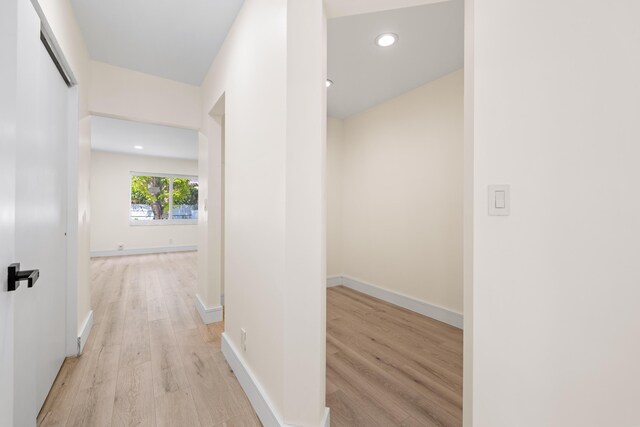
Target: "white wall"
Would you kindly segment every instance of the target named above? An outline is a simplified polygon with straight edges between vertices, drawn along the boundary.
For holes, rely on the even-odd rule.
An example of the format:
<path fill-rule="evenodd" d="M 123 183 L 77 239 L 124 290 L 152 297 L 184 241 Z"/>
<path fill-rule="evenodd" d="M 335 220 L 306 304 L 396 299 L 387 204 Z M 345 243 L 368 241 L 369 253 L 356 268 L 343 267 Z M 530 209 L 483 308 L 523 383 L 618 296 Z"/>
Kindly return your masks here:
<path fill-rule="evenodd" d="M 475 70 L 473 82 L 474 103 L 475 189 L 473 284 L 473 427 L 530 426 L 640 426 L 640 259 L 640 167 L 640 81 L 640 25 L 640 1 L 574 0 L 566 1 L 476 0 L 473 23 Z M 487 185 L 511 184 L 511 217 L 487 216 Z"/>
<path fill-rule="evenodd" d="M 463 109 L 463 71 L 460 70 L 344 120 L 330 120 L 328 144 L 328 245 L 329 275 L 345 275 L 458 313 L 462 312 Z"/>
<path fill-rule="evenodd" d="M 124 154 L 98 151 L 93 151 L 91 158 L 91 207 L 92 211 L 91 234 L 91 251 L 115 251 L 121 242 L 125 249 L 154 248 L 172 246 L 197 246 L 197 224 L 179 225 L 164 225 L 150 226 L 130 225 L 129 218 L 131 172 L 140 172 L 191 175 L 198 176 L 198 162 L 194 160 L 187 160 Z"/>
<path fill-rule="evenodd" d="M 247 330 L 247 349 L 239 354 L 240 359 L 254 375 L 280 422 L 303 426 L 320 425 L 324 410 L 325 352 L 325 246 L 324 205 L 326 64 L 324 58 L 326 35 L 321 1 L 246 0 L 203 85 L 203 115 L 202 144 L 206 143 L 217 165 L 209 165 L 209 220 L 220 224 L 222 213 L 213 208 L 221 205 L 221 188 L 213 188 L 212 182 L 220 182 L 221 128 L 210 115 L 215 104 L 225 94 L 226 167 L 225 234 L 225 336 L 236 349 L 240 349 L 240 328 Z M 198 289 L 213 297 L 208 305 L 218 305 L 220 289 Z M 211 253 L 209 262 L 220 263 L 220 257 Z"/>
<path fill-rule="evenodd" d="M 201 100 L 199 87 L 95 61 L 90 62 L 92 79 L 89 97 L 89 109 L 92 114 L 150 123 L 193 129 L 199 129 L 201 124 Z"/>

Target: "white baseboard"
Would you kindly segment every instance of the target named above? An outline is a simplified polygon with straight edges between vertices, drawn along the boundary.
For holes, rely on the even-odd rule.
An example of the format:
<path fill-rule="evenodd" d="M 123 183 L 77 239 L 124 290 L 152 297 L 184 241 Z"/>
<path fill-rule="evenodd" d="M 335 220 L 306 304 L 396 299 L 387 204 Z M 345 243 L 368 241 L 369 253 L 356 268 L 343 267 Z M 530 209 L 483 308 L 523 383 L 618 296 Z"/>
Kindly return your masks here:
<path fill-rule="evenodd" d="M 211 308 L 206 307 L 198 294 L 196 294 L 195 302 L 197 310 L 205 324 L 209 324 L 223 321 L 223 306 L 209 307 Z"/>
<path fill-rule="evenodd" d="M 323 419 L 321 425 L 321 427 L 330 427 L 330 409 L 327 407 L 326 406 L 324 413 Z"/>
<path fill-rule="evenodd" d="M 163 247 L 141 248 L 134 248 L 119 250 L 101 250 L 91 251 L 89 255 L 93 258 L 98 257 L 106 257 L 123 256 L 134 255 L 151 254 L 175 252 L 197 251 L 197 245 L 185 245 L 181 246 L 167 246 Z"/>
<path fill-rule="evenodd" d="M 326 278 L 327 283 L 327 287 L 329 287 L 338 286 L 343 284 L 343 277 L 341 276 L 330 276 Z"/>
<path fill-rule="evenodd" d="M 261 385 L 246 364 L 237 349 L 229 339 L 225 333 L 223 333 L 221 343 L 222 352 L 242 387 L 259 419 L 265 427 L 294 427 L 284 423 L 281 416 L 276 411 L 270 400 Z M 323 419 L 320 427 L 329 427 L 330 423 L 329 408 L 325 408 Z"/>
<path fill-rule="evenodd" d="M 81 355 L 85 345 L 91 332 L 93 324 L 93 309 L 88 314 L 85 320 L 77 338 L 77 349 L 78 347 L 77 356 Z"/>
<path fill-rule="evenodd" d="M 222 333 L 221 348 L 222 352 L 250 401 L 259 419 L 265 427 L 280 427 L 284 425 L 280 417 L 276 412 L 268 397 L 259 383 L 251 371 L 246 365 L 235 347 L 227 337 L 226 333 Z"/>
<path fill-rule="evenodd" d="M 327 278 L 327 287 L 330 287 L 342 285 L 390 303 L 404 308 L 445 323 L 463 330 L 463 315 L 459 313 L 410 297 L 406 295 L 381 288 L 363 281 L 346 276 L 335 276 Z"/>

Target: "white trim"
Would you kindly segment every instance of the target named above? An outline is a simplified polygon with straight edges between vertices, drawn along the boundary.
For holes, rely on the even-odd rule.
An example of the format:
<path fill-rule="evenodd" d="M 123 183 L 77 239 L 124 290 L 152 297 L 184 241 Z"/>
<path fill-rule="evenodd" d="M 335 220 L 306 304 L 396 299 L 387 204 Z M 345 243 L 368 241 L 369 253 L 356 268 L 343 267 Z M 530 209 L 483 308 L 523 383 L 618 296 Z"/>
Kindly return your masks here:
<path fill-rule="evenodd" d="M 173 178 L 178 178 L 193 179 L 197 180 L 199 178 L 197 175 L 181 174 L 164 173 L 148 172 L 130 171 L 130 177 L 139 176 L 150 176 L 154 177 Z"/>
<path fill-rule="evenodd" d="M 93 310 L 90 310 L 84 322 L 77 339 L 77 356 L 81 355 L 85 345 L 91 332 L 93 324 Z"/>
<path fill-rule="evenodd" d="M 202 320 L 205 324 L 209 324 L 223 321 L 223 307 L 219 306 L 207 308 L 198 294 L 196 294 L 195 303 L 198 312 Z"/>
<path fill-rule="evenodd" d="M 265 391 L 243 359 L 238 350 L 228 338 L 226 333 L 222 333 L 221 348 L 222 352 L 243 389 L 259 419 L 265 427 L 294 427 L 284 423 L 280 414 L 278 414 Z M 325 408 L 323 418 L 320 427 L 330 427 L 330 412 L 329 408 Z"/>
<path fill-rule="evenodd" d="M 163 253 L 176 252 L 197 251 L 197 245 L 185 245 L 181 246 L 167 246 L 163 247 L 141 248 L 135 248 L 119 250 L 101 250 L 91 251 L 90 255 L 92 258 L 99 257 L 125 256 L 132 255 L 152 254 Z"/>
<path fill-rule="evenodd" d="M 343 277 L 341 276 L 330 276 L 326 278 L 327 286 L 327 287 L 331 287 L 343 285 Z"/>
<path fill-rule="evenodd" d="M 79 198 L 78 194 L 79 168 L 79 142 L 80 128 L 83 123 L 78 120 L 79 96 L 79 89 L 77 85 L 69 89 L 69 100 L 67 114 L 68 137 L 67 152 L 67 177 L 66 190 L 67 194 L 66 215 L 66 268 L 65 272 L 67 284 L 66 293 L 66 329 L 65 334 L 66 346 L 66 356 L 77 356 L 78 346 L 77 342 L 78 328 L 80 323 L 78 311 L 78 294 L 79 286 L 78 267 L 80 258 L 87 259 L 79 255 Z M 82 120 L 90 121 L 89 117 Z"/>
<path fill-rule="evenodd" d="M 335 276 L 327 279 L 327 287 L 342 285 L 390 303 L 434 319 L 458 328 L 463 330 L 463 315 L 445 308 L 422 301 L 406 295 L 388 290 L 363 281 L 346 276 Z"/>
<path fill-rule="evenodd" d="M 321 423 L 321 427 L 330 427 L 330 408 L 326 407 L 325 408 L 322 422 Z"/>
<path fill-rule="evenodd" d="M 222 333 L 221 348 L 222 352 L 243 389 L 262 424 L 266 427 L 278 427 L 285 426 L 281 418 L 270 401 L 270 400 L 262 387 L 240 355 L 238 351 L 228 338 L 226 333 Z"/>
<path fill-rule="evenodd" d="M 159 226 L 182 225 L 198 225 L 198 219 L 169 219 L 153 220 L 155 219 L 147 220 L 131 220 L 130 218 L 129 223 L 130 226 Z"/>

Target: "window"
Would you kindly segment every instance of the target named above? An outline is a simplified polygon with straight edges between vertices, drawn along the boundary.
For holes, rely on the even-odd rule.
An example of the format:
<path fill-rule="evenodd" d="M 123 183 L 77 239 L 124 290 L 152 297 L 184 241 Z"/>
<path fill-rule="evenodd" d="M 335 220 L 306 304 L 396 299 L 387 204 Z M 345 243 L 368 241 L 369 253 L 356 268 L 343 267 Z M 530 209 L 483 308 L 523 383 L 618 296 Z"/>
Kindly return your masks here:
<path fill-rule="evenodd" d="M 198 212 L 198 177 L 189 176 L 154 174 L 145 174 L 131 173 L 130 224 L 141 225 L 178 224 L 197 224 Z"/>

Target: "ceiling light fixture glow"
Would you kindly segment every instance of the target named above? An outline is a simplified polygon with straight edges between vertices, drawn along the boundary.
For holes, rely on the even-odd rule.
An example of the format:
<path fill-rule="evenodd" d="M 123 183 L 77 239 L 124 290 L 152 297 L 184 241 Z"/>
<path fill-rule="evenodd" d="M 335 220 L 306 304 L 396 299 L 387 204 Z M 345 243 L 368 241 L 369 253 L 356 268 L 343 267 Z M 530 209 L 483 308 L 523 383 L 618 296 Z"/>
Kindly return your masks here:
<path fill-rule="evenodd" d="M 397 34 L 391 33 L 386 33 L 379 35 L 375 40 L 376 44 L 381 47 L 389 47 L 393 45 L 397 42 L 399 38 Z"/>
<path fill-rule="evenodd" d="M 141 150 L 143 149 L 143 146 L 139 145 L 136 145 L 135 144 L 134 149 Z"/>
<path fill-rule="evenodd" d="M 327 88 L 333 85 L 333 81 L 329 79 L 327 79 L 326 82 L 326 86 Z"/>

